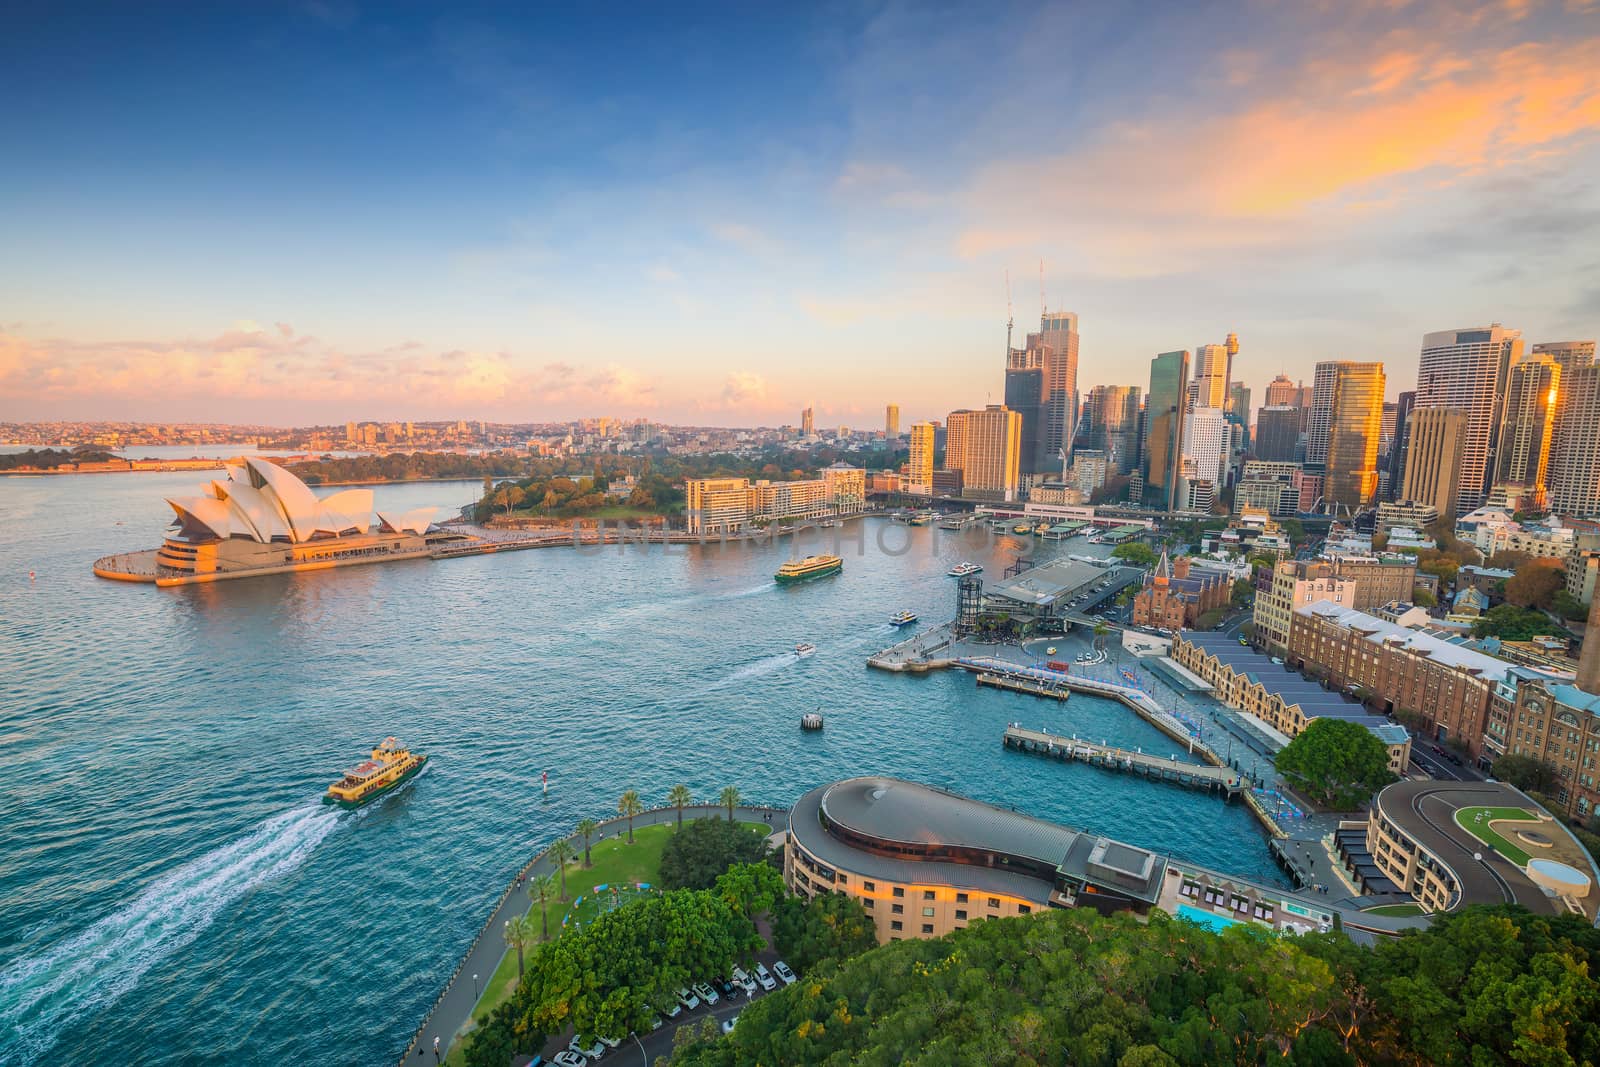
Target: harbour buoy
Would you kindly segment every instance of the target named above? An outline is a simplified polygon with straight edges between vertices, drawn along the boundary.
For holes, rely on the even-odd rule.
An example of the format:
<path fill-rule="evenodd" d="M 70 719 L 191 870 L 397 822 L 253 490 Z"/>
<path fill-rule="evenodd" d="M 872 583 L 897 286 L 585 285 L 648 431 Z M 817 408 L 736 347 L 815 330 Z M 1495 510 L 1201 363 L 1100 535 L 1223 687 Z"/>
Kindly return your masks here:
<path fill-rule="evenodd" d="M 818 713 L 808 713 L 802 716 L 801 723 L 802 729 L 809 730 L 822 730 L 824 725 L 823 717 Z"/>
<path fill-rule="evenodd" d="M 30 581 L 35 580 L 36 576 L 34 571 L 30 570 L 29 577 Z"/>

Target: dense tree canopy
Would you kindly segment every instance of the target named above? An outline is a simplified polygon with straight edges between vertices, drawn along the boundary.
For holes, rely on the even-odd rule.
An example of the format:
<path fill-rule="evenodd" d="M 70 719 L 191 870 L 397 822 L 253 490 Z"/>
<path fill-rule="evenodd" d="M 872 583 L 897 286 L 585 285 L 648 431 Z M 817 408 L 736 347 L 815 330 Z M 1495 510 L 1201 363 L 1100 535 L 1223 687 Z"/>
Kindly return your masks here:
<path fill-rule="evenodd" d="M 1113 558 L 1122 559 L 1138 566 L 1152 566 L 1157 560 L 1157 554 L 1147 545 L 1139 541 L 1129 541 L 1115 547 L 1111 554 Z"/>
<path fill-rule="evenodd" d="M 55 469 L 62 466 L 85 462 L 100 463 L 119 458 L 113 454 L 102 450 L 78 449 L 47 449 L 40 450 L 30 449 L 12 453 L 0 453 L 0 470 L 21 469 Z"/>
<path fill-rule="evenodd" d="M 752 922 L 715 892 L 682 890 L 660 894 L 601 915 L 592 922 L 536 947 L 526 961 L 526 972 L 509 999 L 491 1013 L 467 1041 L 465 1058 L 470 1067 L 505 1067 L 513 1054 L 538 1052 L 547 1037 L 573 1027 L 582 1035 L 621 1037 L 635 1031 L 648 1031 L 652 1017 L 671 1003 L 674 989 L 710 975 L 727 975 L 734 963 L 753 954 L 763 943 Z"/>
<path fill-rule="evenodd" d="M 870 949 L 876 944 L 875 924 L 855 897 L 825 892 L 806 902 L 793 896 L 782 900 L 773 915 L 773 939 L 778 952 L 793 966 L 806 973 L 825 959 L 844 960 Z"/>
<path fill-rule="evenodd" d="M 1557 592 L 1565 590 L 1565 572 L 1562 563 L 1558 560 L 1541 558 L 1532 560 L 1519 566 L 1512 577 L 1505 583 L 1505 598 L 1509 603 L 1523 607 L 1546 609 L 1552 605 Z"/>
<path fill-rule="evenodd" d="M 486 476 L 512 475 L 521 472 L 529 462 L 526 456 L 507 452 L 469 454 L 418 451 L 411 453 L 396 452 L 391 454 L 325 458 L 290 464 L 290 470 L 311 485 L 353 482 L 381 482 L 449 478 L 473 479 Z"/>
<path fill-rule="evenodd" d="M 1553 597 L 1550 606 L 1552 610 L 1564 619 L 1571 620 L 1585 620 L 1589 608 L 1563 588 L 1557 591 Z"/>
<path fill-rule="evenodd" d="M 1473 634 L 1478 637 L 1496 636 L 1504 640 L 1525 641 L 1556 628 L 1542 612 L 1506 603 L 1492 608 L 1473 624 Z"/>
<path fill-rule="evenodd" d="M 662 886 L 671 889 L 710 889 L 725 871 L 736 865 L 759 862 L 766 853 L 765 838 L 735 823 L 717 818 L 703 818 L 690 821 L 670 837 L 663 851 L 659 874 Z"/>
<path fill-rule="evenodd" d="M 1319 803 L 1337 810 L 1353 810 L 1369 800 L 1373 793 L 1396 779 L 1389 770 L 1387 747 L 1363 725 L 1339 719 L 1317 718 L 1279 752 L 1275 760 L 1276 767 L 1289 781 Z"/>
<path fill-rule="evenodd" d="M 1547 791 L 1558 781 L 1559 773 L 1553 765 L 1530 756 L 1512 753 L 1502 756 L 1493 762 L 1492 771 L 1494 777 L 1513 785 L 1522 790 Z"/>

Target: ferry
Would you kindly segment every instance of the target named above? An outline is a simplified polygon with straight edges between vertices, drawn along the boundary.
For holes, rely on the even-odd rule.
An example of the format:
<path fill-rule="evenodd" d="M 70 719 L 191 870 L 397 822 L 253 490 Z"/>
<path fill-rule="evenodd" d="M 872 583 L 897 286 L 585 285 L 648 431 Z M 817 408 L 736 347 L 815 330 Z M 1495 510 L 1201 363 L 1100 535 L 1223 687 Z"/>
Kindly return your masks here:
<path fill-rule="evenodd" d="M 357 808 L 400 786 L 420 772 L 429 759 L 428 755 L 413 753 L 394 737 L 388 737 L 377 747 L 372 750 L 370 758 L 348 771 L 341 780 L 331 785 L 323 799 L 325 804 L 336 804 L 345 808 Z"/>
<path fill-rule="evenodd" d="M 982 567 L 978 564 L 968 561 L 964 561 L 954 566 L 947 572 L 949 576 L 961 577 L 972 574 L 978 573 L 982 571 Z"/>
<path fill-rule="evenodd" d="M 935 513 L 930 511 L 928 512 L 913 512 L 906 520 L 906 524 L 914 526 L 922 526 L 927 525 L 933 520 Z"/>
<path fill-rule="evenodd" d="M 789 584 L 837 574 L 842 571 L 842 558 L 835 555 L 813 555 L 797 561 L 793 560 L 784 563 L 774 575 L 775 581 L 781 584 Z"/>
<path fill-rule="evenodd" d="M 1032 525 L 1028 523 L 1018 523 L 1012 526 L 1011 532 L 1021 535 L 1025 535 L 1032 532 Z"/>
<path fill-rule="evenodd" d="M 903 610 L 892 615 L 890 620 L 893 625 L 898 627 L 907 625 L 916 622 L 919 617 L 917 614 L 908 610 Z"/>
<path fill-rule="evenodd" d="M 795 646 L 795 654 L 800 657 L 804 657 L 812 655 L 816 650 L 816 645 L 806 642 L 802 642 Z"/>

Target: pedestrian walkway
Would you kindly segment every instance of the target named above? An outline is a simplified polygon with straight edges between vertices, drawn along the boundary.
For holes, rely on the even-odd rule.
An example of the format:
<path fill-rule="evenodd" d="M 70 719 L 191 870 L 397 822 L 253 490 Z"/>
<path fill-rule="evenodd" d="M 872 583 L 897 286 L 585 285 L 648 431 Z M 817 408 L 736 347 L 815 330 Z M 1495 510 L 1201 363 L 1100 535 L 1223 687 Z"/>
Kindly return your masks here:
<path fill-rule="evenodd" d="M 441 1062 L 456 1038 L 467 1031 L 483 984 L 492 976 L 509 949 L 502 934 L 505 921 L 525 915 L 534 904 L 527 887 L 534 877 L 556 873 L 556 865 L 544 850 L 510 883 L 399 1061 L 402 1067 L 435 1062 L 435 1050 Z M 776 830 L 786 827 L 787 808 L 736 806 L 733 815 L 740 821 L 769 823 Z M 677 822 L 679 811 L 673 807 L 652 809 L 633 818 L 633 828 Z M 714 805 L 694 805 L 682 809 L 685 819 L 726 815 L 726 808 Z M 596 841 L 627 823 L 619 818 L 601 822 Z M 574 834 L 567 839 L 581 854 L 583 841 Z"/>

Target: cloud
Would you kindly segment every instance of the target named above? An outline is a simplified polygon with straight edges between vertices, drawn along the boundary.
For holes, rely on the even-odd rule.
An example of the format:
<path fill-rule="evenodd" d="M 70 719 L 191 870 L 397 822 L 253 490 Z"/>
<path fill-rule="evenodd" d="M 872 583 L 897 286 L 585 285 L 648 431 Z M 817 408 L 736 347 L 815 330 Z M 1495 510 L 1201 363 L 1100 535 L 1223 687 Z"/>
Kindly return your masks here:
<path fill-rule="evenodd" d="M 744 408 L 764 406 L 768 398 L 768 387 L 766 381 L 759 375 L 748 372 L 735 372 L 726 379 L 721 395 L 722 406 L 726 408 Z"/>
<path fill-rule="evenodd" d="M 752 255 L 765 258 L 777 255 L 781 249 L 779 243 L 763 231 L 747 224 L 734 222 L 720 222 L 709 225 L 709 232 L 720 241 L 734 246 Z"/>

